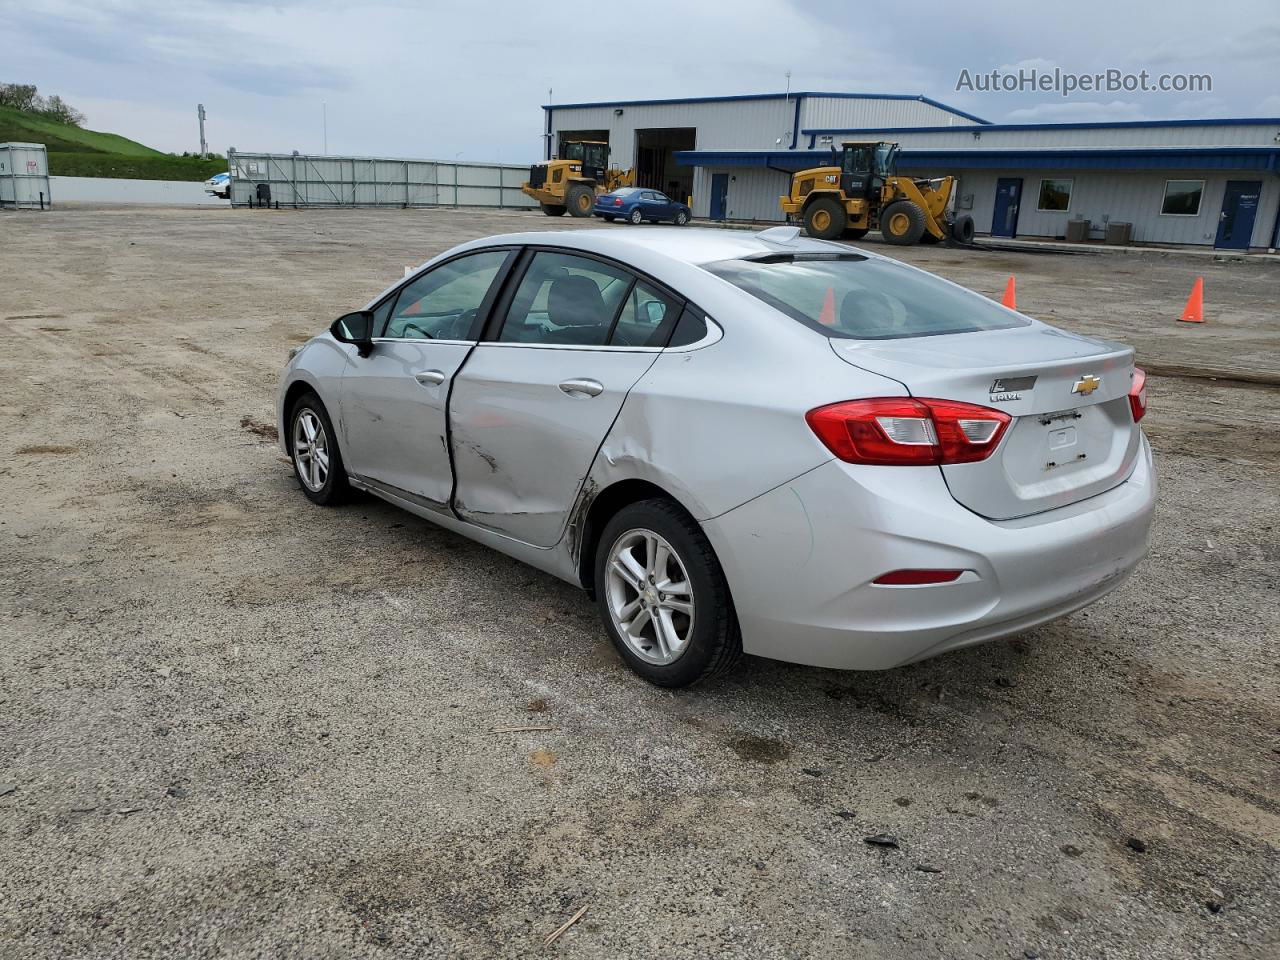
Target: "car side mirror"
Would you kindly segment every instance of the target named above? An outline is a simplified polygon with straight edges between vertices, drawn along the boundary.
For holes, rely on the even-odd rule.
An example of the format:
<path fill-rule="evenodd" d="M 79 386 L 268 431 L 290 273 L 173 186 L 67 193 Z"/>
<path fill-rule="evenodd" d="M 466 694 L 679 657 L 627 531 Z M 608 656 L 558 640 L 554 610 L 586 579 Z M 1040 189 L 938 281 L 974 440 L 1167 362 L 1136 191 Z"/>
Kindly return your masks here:
<path fill-rule="evenodd" d="M 662 301 L 654 300 L 650 300 L 645 302 L 645 309 L 648 321 L 655 325 L 660 325 L 665 318 L 666 306 Z"/>
<path fill-rule="evenodd" d="M 362 357 L 368 357 L 374 347 L 372 338 L 374 319 L 371 311 L 365 310 L 347 314 L 334 321 L 330 328 L 331 333 L 338 342 L 356 344 L 358 353 Z"/>

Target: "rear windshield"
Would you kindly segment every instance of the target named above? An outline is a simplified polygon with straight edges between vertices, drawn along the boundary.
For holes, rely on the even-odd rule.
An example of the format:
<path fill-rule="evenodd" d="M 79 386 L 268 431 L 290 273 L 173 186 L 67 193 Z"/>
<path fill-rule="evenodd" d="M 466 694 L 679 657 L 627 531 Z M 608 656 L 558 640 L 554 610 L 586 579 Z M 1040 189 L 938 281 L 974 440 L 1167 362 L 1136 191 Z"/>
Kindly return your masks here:
<path fill-rule="evenodd" d="M 941 335 L 1020 327 L 1029 322 L 984 297 L 952 285 L 936 277 L 890 261 L 877 260 L 854 254 L 802 254 L 722 261 L 705 265 L 707 270 L 828 337 L 879 340 Z"/>

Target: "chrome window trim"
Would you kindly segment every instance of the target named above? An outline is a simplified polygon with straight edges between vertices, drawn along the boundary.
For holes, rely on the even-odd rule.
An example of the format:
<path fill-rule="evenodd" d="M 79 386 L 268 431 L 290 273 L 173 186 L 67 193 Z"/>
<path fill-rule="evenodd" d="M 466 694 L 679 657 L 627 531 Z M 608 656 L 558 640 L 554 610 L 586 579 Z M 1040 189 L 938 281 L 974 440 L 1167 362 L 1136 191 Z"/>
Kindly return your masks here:
<path fill-rule="evenodd" d="M 440 339 L 427 337 L 419 338 L 404 338 L 377 337 L 372 339 L 372 343 L 421 343 L 440 344 L 473 345 L 477 343 L 477 340 Z"/>

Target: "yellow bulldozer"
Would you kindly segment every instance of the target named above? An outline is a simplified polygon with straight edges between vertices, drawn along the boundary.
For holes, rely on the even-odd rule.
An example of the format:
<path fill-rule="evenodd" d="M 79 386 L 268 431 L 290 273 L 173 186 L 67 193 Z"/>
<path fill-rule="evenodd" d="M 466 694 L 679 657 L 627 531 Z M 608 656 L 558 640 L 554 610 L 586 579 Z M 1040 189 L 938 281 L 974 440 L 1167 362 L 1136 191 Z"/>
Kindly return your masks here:
<path fill-rule="evenodd" d="M 564 157 L 530 166 L 530 180 L 522 184 L 522 192 L 534 199 L 547 216 L 561 216 L 567 211 L 574 217 L 588 217 L 592 215 L 596 195 L 634 184 L 634 170 L 625 171 L 608 165 L 609 144 L 596 141 L 568 141 L 563 146 Z"/>
<path fill-rule="evenodd" d="M 844 142 L 840 151 L 833 149 L 832 165 L 799 171 L 793 175 L 789 194 L 780 198 L 781 208 L 789 217 L 800 217 L 807 235 L 825 240 L 847 236 L 855 240 L 878 228 L 886 242 L 900 245 L 944 241 L 949 237 L 965 244 L 973 241 L 973 220 L 965 213 L 951 219 L 947 209 L 954 186 L 954 177 L 920 180 L 896 175 L 897 142 Z"/>

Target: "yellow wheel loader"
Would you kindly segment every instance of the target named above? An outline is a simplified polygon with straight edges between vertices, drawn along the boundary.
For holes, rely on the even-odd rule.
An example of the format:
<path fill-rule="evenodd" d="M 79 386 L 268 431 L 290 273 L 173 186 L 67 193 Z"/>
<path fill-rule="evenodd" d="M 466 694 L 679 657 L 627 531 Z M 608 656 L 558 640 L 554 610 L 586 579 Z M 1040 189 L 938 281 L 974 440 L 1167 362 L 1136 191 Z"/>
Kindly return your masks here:
<path fill-rule="evenodd" d="M 781 209 L 790 217 L 800 217 L 807 235 L 825 240 L 847 236 L 856 240 L 877 228 L 888 243 L 906 245 L 921 242 L 941 242 L 949 237 L 963 243 L 972 242 L 974 221 L 966 213 L 949 220 L 947 208 L 954 186 L 954 177 L 931 180 L 917 180 L 896 175 L 897 143 L 883 142 L 846 142 L 839 153 L 833 149 L 833 165 L 802 170 L 793 175 L 789 194 L 780 198 Z"/>
<path fill-rule="evenodd" d="M 608 143 L 592 141 L 572 141 L 564 144 L 565 157 L 533 165 L 530 169 L 530 179 L 522 185 L 522 191 L 539 203 L 542 210 L 547 216 L 562 216 L 566 211 L 576 217 L 591 217 L 596 195 L 634 184 L 634 171 L 608 167 Z"/>

